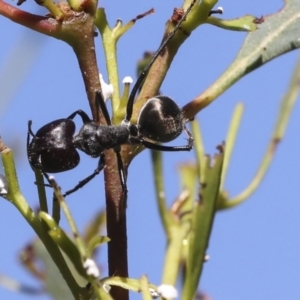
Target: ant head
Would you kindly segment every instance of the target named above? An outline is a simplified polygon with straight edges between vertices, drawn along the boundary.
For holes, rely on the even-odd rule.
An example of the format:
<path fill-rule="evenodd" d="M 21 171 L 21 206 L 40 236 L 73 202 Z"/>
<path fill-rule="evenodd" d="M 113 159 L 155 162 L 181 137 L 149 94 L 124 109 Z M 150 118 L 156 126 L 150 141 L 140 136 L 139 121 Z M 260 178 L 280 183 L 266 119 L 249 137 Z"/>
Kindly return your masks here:
<path fill-rule="evenodd" d="M 138 124 L 139 132 L 142 136 L 157 142 L 162 142 L 162 143 L 171 141 L 178 137 L 183 130 L 184 126 L 182 111 L 172 99 L 166 96 L 159 95 L 154 98 L 148 100 L 142 108 L 138 120 Z"/>

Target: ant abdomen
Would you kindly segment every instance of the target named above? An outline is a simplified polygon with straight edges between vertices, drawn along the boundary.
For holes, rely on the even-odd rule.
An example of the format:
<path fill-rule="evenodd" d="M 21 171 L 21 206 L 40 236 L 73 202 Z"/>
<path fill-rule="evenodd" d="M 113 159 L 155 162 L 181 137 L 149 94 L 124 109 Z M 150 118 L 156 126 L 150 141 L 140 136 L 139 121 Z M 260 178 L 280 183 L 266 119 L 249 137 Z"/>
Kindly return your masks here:
<path fill-rule="evenodd" d="M 65 118 L 63 119 L 59 119 L 49 123 L 40 128 L 34 136 L 31 130 L 31 121 L 29 124 L 29 130 L 34 137 L 32 141 L 28 146 L 28 156 L 30 164 L 34 167 L 39 169 L 41 164 L 45 172 L 54 173 L 67 171 L 74 168 L 78 165 L 80 158 L 73 144 L 73 135 L 75 131 L 75 125 L 72 120 Z"/>

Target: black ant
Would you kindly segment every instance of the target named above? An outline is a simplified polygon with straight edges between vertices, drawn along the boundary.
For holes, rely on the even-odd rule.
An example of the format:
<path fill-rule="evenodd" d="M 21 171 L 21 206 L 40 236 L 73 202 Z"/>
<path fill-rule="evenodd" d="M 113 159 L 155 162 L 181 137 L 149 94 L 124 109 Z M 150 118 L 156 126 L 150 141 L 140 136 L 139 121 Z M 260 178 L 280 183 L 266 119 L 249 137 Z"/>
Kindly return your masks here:
<path fill-rule="evenodd" d="M 119 173 L 123 191 L 126 195 L 127 190 L 126 183 L 126 176 L 121 157 L 120 152 L 121 145 L 125 144 L 134 145 L 141 145 L 147 148 L 160 151 L 188 151 L 192 149 L 193 145 L 193 138 L 185 125 L 189 120 L 184 119 L 182 111 L 173 100 L 166 96 L 159 95 L 148 100 L 141 109 L 138 119 L 137 124 L 130 123 L 133 111 L 134 99 L 150 68 L 156 59 L 162 52 L 168 43 L 173 37 L 192 8 L 193 3 L 187 10 L 172 31 L 161 45 L 149 63 L 139 76 L 129 96 L 126 111 L 126 116 L 120 125 L 112 125 L 109 114 L 101 91 L 96 91 L 95 96 L 105 118 L 107 125 L 97 125 L 83 110 L 78 110 L 73 113 L 67 118 L 55 120 L 45 125 L 34 134 L 31 129 L 32 121 L 28 121 L 28 130 L 27 145 L 28 159 L 31 167 L 40 170 L 49 181 L 49 175 L 46 173 L 57 173 L 69 170 L 75 168 L 79 163 L 80 159 L 77 148 L 92 157 L 99 157 L 98 165 L 92 174 L 78 183 L 75 187 L 64 194 L 65 197 L 82 187 L 97 175 L 105 166 L 105 161 L 104 150 L 109 149 L 114 149 L 117 157 Z M 188 141 L 187 145 L 181 146 L 167 146 L 156 144 L 156 142 L 163 143 L 172 141 L 180 135 L 184 130 L 188 136 Z M 72 119 L 77 115 L 81 116 L 84 125 L 75 136 L 75 124 Z M 30 142 L 30 135 L 32 139 Z"/>

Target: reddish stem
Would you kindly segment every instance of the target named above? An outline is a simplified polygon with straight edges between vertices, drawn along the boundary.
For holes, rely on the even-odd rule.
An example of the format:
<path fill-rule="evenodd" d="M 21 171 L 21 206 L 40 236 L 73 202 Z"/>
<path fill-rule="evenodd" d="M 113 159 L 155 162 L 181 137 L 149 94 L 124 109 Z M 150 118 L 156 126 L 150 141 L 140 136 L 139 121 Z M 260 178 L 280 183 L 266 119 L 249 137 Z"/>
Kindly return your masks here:
<path fill-rule="evenodd" d="M 57 21 L 51 18 L 52 22 L 49 22 L 49 18 L 29 13 L 13 6 L 4 2 L 0 0 L 0 14 L 16 23 L 20 24 L 31 29 L 50 36 L 55 37 L 56 33 L 57 25 Z"/>
<path fill-rule="evenodd" d="M 109 276 L 115 276 L 128 277 L 128 268 L 127 245 L 127 236 L 126 213 L 126 200 L 123 194 L 117 165 L 116 156 L 113 150 L 105 151 L 105 159 L 106 163 L 105 174 L 105 179 L 107 222 L 107 233 L 111 240 L 108 244 Z M 114 299 L 129 299 L 128 290 L 116 287 L 112 287 L 111 294 Z"/>

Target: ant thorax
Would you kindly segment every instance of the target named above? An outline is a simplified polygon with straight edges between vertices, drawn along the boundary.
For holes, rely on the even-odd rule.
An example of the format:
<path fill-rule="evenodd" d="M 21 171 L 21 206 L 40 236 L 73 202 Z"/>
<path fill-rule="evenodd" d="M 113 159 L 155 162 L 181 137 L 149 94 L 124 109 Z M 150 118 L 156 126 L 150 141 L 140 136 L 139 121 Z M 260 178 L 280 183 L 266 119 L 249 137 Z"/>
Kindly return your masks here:
<path fill-rule="evenodd" d="M 84 152 L 92 157 L 98 157 L 102 154 L 105 149 L 110 149 L 120 145 L 120 144 L 124 144 L 128 141 L 129 135 L 129 128 L 126 126 L 100 125 L 93 122 L 86 124 L 80 129 L 78 134 L 74 136 L 73 141 L 76 148 Z"/>

